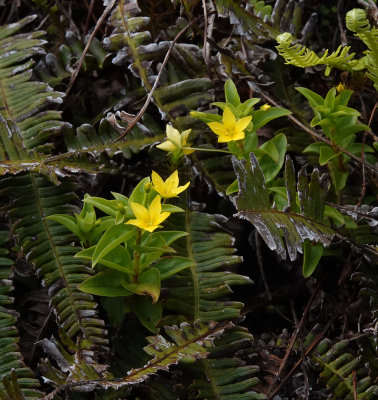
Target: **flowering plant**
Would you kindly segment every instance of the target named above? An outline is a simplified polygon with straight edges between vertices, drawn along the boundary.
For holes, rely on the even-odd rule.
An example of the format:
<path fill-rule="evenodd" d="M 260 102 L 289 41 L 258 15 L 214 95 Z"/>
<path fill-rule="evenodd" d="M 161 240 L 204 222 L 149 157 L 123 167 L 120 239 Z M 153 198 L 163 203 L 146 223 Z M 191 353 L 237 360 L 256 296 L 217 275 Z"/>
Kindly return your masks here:
<path fill-rule="evenodd" d="M 156 172 L 152 172 L 152 185 L 149 177 L 144 178 L 135 188 L 129 198 L 119 193 L 113 193 L 113 200 L 85 195 L 84 206 L 80 215 L 71 216 L 63 214 L 53 215 L 48 218 L 64 225 L 80 238 L 83 249 L 74 256 L 90 261 L 97 273 L 83 282 L 79 287 L 84 292 L 107 297 L 127 297 L 142 324 L 152 331 L 155 331 L 155 326 L 162 314 L 162 307 L 159 301 L 161 281 L 193 264 L 191 259 L 175 255 L 175 251 L 169 246 L 176 240 L 188 234 L 186 232 L 176 231 L 156 231 L 172 213 L 184 211 L 182 209 L 171 204 L 162 203 L 162 197 L 165 199 L 176 196 L 188 188 L 189 182 L 180 187 L 177 169 L 164 181 Z M 97 219 L 95 208 L 103 212 L 105 216 Z M 145 297 L 150 296 L 152 303 Z"/>

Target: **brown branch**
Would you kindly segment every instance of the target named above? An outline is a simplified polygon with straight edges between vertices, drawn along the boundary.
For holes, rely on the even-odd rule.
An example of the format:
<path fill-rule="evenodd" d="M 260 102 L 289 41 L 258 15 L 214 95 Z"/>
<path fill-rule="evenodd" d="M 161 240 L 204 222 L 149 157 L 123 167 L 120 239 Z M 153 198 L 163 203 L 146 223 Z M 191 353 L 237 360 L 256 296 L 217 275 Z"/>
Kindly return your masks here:
<path fill-rule="evenodd" d="M 288 358 L 294 345 L 298 335 L 302 327 L 306 317 L 315 298 L 320 288 L 319 283 L 314 290 L 305 308 L 301 319 L 298 325 L 297 326 L 295 331 L 291 338 L 290 342 L 283 360 L 277 373 L 269 388 L 268 392 L 269 394 L 271 390 L 279 378 L 283 370 L 286 365 Z"/>
<path fill-rule="evenodd" d="M 77 77 L 82 65 L 87 52 L 98 30 L 102 24 L 104 20 L 113 7 L 116 1 L 117 0 L 112 0 L 110 4 L 108 5 L 99 19 L 95 27 L 88 40 L 86 45 L 80 58 L 77 66 L 75 70 L 72 75 L 71 80 L 66 90 L 65 94 L 67 95 L 70 91 Z"/>
<path fill-rule="evenodd" d="M 310 345 L 306 350 L 305 355 L 306 356 L 311 353 L 315 346 L 317 345 L 338 315 L 339 314 L 334 314 L 334 315 L 331 319 L 324 327 L 320 333 L 318 334 Z M 302 356 L 295 364 L 292 368 L 275 389 L 269 396 L 266 400 L 272 400 L 274 397 L 281 389 L 287 381 L 292 375 L 298 367 L 301 363 L 302 363 L 303 359 Z"/>
<path fill-rule="evenodd" d="M 319 141 L 323 142 L 329 145 L 337 148 L 337 150 L 347 155 L 364 166 L 376 174 L 378 174 L 378 169 L 374 166 L 358 157 L 344 149 L 334 144 L 331 144 L 329 140 L 319 134 L 305 125 L 292 115 L 286 116 L 296 125 L 306 132 L 310 134 L 314 138 Z M 261 97 L 273 105 L 277 107 L 279 106 L 271 97 L 263 92 L 261 92 Z"/>
<path fill-rule="evenodd" d="M 145 102 L 142 108 L 135 117 L 133 121 L 126 127 L 124 132 L 122 133 L 120 137 L 115 140 L 115 142 L 120 141 L 137 123 L 141 118 L 145 112 L 148 106 L 152 99 L 153 94 L 156 89 L 164 69 L 167 63 L 174 46 L 180 37 L 195 23 L 200 19 L 203 18 L 203 15 L 200 15 L 186 25 L 176 36 L 171 43 L 160 69 L 153 86 L 149 93 Z M 207 15 L 213 15 L 216 12 L 213 12 Z"/>

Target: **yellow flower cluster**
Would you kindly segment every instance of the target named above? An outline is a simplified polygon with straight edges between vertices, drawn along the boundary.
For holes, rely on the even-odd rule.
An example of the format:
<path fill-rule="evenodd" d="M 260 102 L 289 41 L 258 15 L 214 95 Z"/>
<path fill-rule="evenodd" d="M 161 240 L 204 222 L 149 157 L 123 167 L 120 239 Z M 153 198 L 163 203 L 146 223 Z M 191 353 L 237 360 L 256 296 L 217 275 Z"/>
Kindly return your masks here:
<path fill-rule="evenodd" d="M 222 123 L 218 122 L 211 122 L 207 124 L 210 128 L 218 137 L 218 143 L 224 143 L 244 139 L 245 135 L 244 131 L 247 127 L 251 121 L 252 116 L 244 117 L 236 121 L 236 117 L 228 106 L 225 106 L 223 114 Z"/>
<path fill-rule="evenodd" d="M 158 194 L 152 201 L 148 208 L 147 208 L 141 204 L 134 202 L 130 202 L 130 206 L 136 219 L 132 219 L 126 222 L 126 224 L 130 224 L 147 231 L 151 232 L 160 227 L 160 224 L 169 217 L 170 212 L 162 212 L 161 198 L 169 198 L 176 197 L 180 193 L 187 189 L 190 183 L 189 181 L 184 186 L 179 186 L 179 182 L 178 171 L 176 170 L 164 181 L 154 170 L 152 173 L 152 187 Z"/>

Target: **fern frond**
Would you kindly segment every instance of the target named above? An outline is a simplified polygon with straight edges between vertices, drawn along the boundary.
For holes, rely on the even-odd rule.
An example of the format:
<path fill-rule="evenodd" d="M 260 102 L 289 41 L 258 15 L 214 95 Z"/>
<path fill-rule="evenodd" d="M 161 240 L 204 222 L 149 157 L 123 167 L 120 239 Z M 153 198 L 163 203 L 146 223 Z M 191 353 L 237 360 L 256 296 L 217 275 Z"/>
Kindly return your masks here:
<path fill-rule="evenodd" d="M 0 231 L 0 399 L 6 398 L 32 400 L 42 398 L 42 393 L 37 390 L 39 386 L 38 380 L 34 379 L 32 371 L 24 364 L 23 358 L 18 347 L 18 339 L 19 333 L 15 325 L 17 318 L 17 313 L 9 307 L 14 302 L 11 296 L 12 286 L 12 281 L 10 277 L 13 263 L 8 257 L 8 251 L 6 247 L 8 242 L 8 231 Z"/>
<path fill-rule="evenodd" d="M 243 29 L 243 33 L 246 34 L 248 30 L 252 31 L 259 38 L 263 39 L 264 32 L 269 39 L 274 39 L 279 33 L 279 29 L 278 29 L 267 22 L 265 22 L 264 16 L 268 17 L 269 13 L 267 8 L 260 8 L 257 4 L 262 2 L 255 3 L 254 7 L 257 7 L 256 11 L 259 12 L 260 10 L 262 18 L 260 18 L 260 14 L 256 15 L 247 11 L 241 4 L 240 2 L 232 0 L 218 0 L 216 3 L 217 8 L 220 13 L 228 12 L 230 16 L 231 23 L 236 24 L 236 23 L 241 24 L 246 27 L 246 30 Z M 263 13 L 262 11 L 266 11 Z"/>
<path fill-rule="evenodd" d="M 368 70 L 367 76 L 374 82 L 374 86 L 377 91 L 378 89 L 378 30 L 375 26 L 371 27 L 368 20 L 366 16 L 366 11 L 362 9 L 353 9 L 346 14 L 346 25 L 349 30 L 355 33 L 355 36 L 359 37 L 365 44 L 369 50 L 366 51 L 366 67 Z"/>
<path fill-rule="evenodd" d="M 51 305 L 55 310 L 60 326 L 70 339 L 81 338 L 81 342 L 86 344 L 82 355 L 89 364 L 93 362 L 91 348 L 103 349 L 107 346 L 106 333 L 103 320 L 99 319 L 96 310 L 96 304 L 93 300 L 92 296 L 78 290 L 79 284 L 92 275 L 92 269 L 80 263 L 73 257 L 78 250 L 72 244 L 72 237 L 64 227 L 52 221 L 46 220 L 47 216 L 60 213 L 69 214 L 77 210 L 76 204 L 76 197 L 72 191 L 73 185 L 69 182 L 63 183 L 59 186 L 54 186 L 43 178 L 34 174 L 28 174 L 3 179 L 0 183 L 0 195 L 2 199 L 7 201 L 10 196 L 9 216 L 21 247 L 28 260 L 34 263 L 37 269 L 38 275 L 42 277 L 44 285 L 49 287 L 49 294 L 51 298 Z"/>
<path fill-rule="evenodd" d="M 198 361 L 193 367 L 188 367 L 195 378 L 191 388 L 199 392 L 195 398 L 213 400 L 257 400 L 266 399 L 265 394 L 259 394 L 251 389 L 261 382 L 254 375 L 260 371 L 258 365 L 246 365 L 245 361 L 240 358 L 244 349 L 250 347 L 253 341 L 253 337 L 246 328 L 240 327 L 236 327 L 223 334 L 221 338 L 216 340 L 207 359 Z"/>
<path fill-rule="evenodd" d="M 62 102 L 62 93 L 54 91 L 45 83 L 31 81 L 32 69 L 33 62 L 28 59 L 36 54 L 43 54 L 44 50 L 40 47 L 46 42 L 39 38 L 44 34 L 43 30 L 25 34 L 14 34 L 21 28 L 35 19 L 36 15 L 26 18 L 16 23 L 0 27 L 0 50 L 3 55 L 0 59 L 0 81 L 1 93 L 0 97 L 1 117 L 0 141 L 5 149 L 0 159 L 18 159 L 24 151 L 34 149 L 38 146 L 46 143 L 51 134 L 58 132 L 65 124 L 60 119 L 60 112 L 52 110 L 44 110 L 48 104 Z"/>
<path fill-rule="evenodd" d="M 126 386 L 143 382 L 151 375 L 163 370 L 168 370 L 170 366 L 177 364 L 181 361 L 186 362 L 190 362 L 207 357 L 215 339 L 221 336 L 225 330 L 230 328 L 234 325 L 231 322 L 218 324 L 212 323 L 207 325 L 197 320 L 194 324 L 182 323 L 178 326 L 171 326 L 165 327 L 166 337 L 159 335 L 146 338 L 150 344 L 144 348 L 147 354 L 153 357 L 145 366 L 129 371 L 126 377 L 115 379 L 97 379 L 88 375 L 87 378 L 82 376 L 64 377 L 62 373 L 55 368 L 53 369 L 49 366 L 46 370 L 50 378 L 53 377 L 53 381 L 63 389 L 67 387 L 80 388 L 80 391 L 93 391 L 93 383 L 100 387 L 106 389 L 112 388 L 117 390 Z M 71 365 L 70 360 L 67 360 L 67 356 L 60 352 L 58 346 L 55 346 L 56 353 L 59 357 L 62 371 L 68 373 L 68 370 L 64 371 L 65 366 Z M 54 378 L 54 371 L 56 374 Z"/>
<path fill-rule="evenodd" d="M 251 282 L 247 277 L 224 271 L 228 267 L 241 262 L 241 257 L 234 255 L 235 250 L 232 245 L 234 238 L 221 230 L 222 217 L 187 210 L 185 216 L 174 215 L 171 219 L 173 224 L 169 228 L 182 230 L 189 232 L 188 236 L 176 242 L 178 251 L 183 255 L 190 258 L 194 261 L 194 265 L 168 279 L 165 283 L 169 289 L 169 295 L 164 307 L 193 319 L 204 321 L 221 321 L 238 317 L 243 304 L 239 302 L 227 300 L 223 298 L 232 292 L 230 285 L 236 285 L 247 284 Z"/>
<path fill-rule="evenodd" d="M 328 55 L 328 48 L 320 58 L 315 52 L 311 51 L 306 47 L 297 43 L 293 43 L 293 38 L 291 34 L 286 32 L 276 37 L 276 39 L 279 44 L 276 47 L 280 55 L 285 58 L 287 64 L 291 64 L 303 68 L 322 64 L 330 67 L 334 67 L 345 70 L 350 70 L 351 68 L 350 61 L 354 59 L 355 53 L 349 54 L 350 46 L 339 46 L 337 50 Z"/>
<path fill-rule="evenodd" d="M 378 393 L 378 387 L 368 375 L 359 358 L 354 356 L 350 353 L 346 352 L 349 341 L 343 340 L 331 346 L 329 339 L 325 339 L 311 352 L 311 357 L 321 371 L 320 375 L 325 381 L 332 394 L 330 398 L 333 400 L 339 399 L 348 400 L 352 400 L 356 398 L 354 394 L 354 380 L 356 380 L 357 399 L 373 400 Z M 354 378 L 353 374 L 354 370 L 356 374 Z"/>
<path fill-rule="evenodd" d="M 330 227 L 320 221 L 323 216 L 326 195 L 330 184 L 314 170 L 314 172 L 309 183 L 304 175 L 300 175 L 298 186 L 302 214 L 296 213 L 295 197 L 296 199 L 294 173 L 290 160 L 286 160 L 286 176 L 291 177 L 286 179 L 290 212 L 279 211 L 271 208 L 268 189 L 266 188 L 264 176 L 255 156 L 251 152 L 250 163 L 239 161 L 234 156 L 232 160 L 238 180 L 239 188 L 239 194 L 236 198 L 238 216 L 251 222 L 256 228 L 269 248 L 277 252 L 284 260 L 288 254 L 291 261 L 296 259 L 298 251 L 302 253 L 302 244 L 307 239 L 313 242 L 320 243 L 325 246 L 329 245 L 335 233 Z"/>

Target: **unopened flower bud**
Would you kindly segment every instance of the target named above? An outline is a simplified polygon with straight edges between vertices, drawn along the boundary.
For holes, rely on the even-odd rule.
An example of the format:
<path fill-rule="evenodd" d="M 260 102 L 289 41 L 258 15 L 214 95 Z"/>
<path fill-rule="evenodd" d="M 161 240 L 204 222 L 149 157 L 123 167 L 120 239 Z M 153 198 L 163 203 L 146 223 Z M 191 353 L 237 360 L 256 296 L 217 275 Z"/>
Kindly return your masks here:
<path fill-rule="evenodd" d="M 151 189 L 151 186 L 152 188 L 151 182 L 147 182 L 144 186 L 144 189 L 145 193 L 149 193 Z"/>
<path fill-rule="evenodd" d="M 261 111 L 266 111 L 270 109 L 271 107 L 271 105 L 270 105 L 266 103 L 267 104 L 262 105 L 260 108 Z"/>

